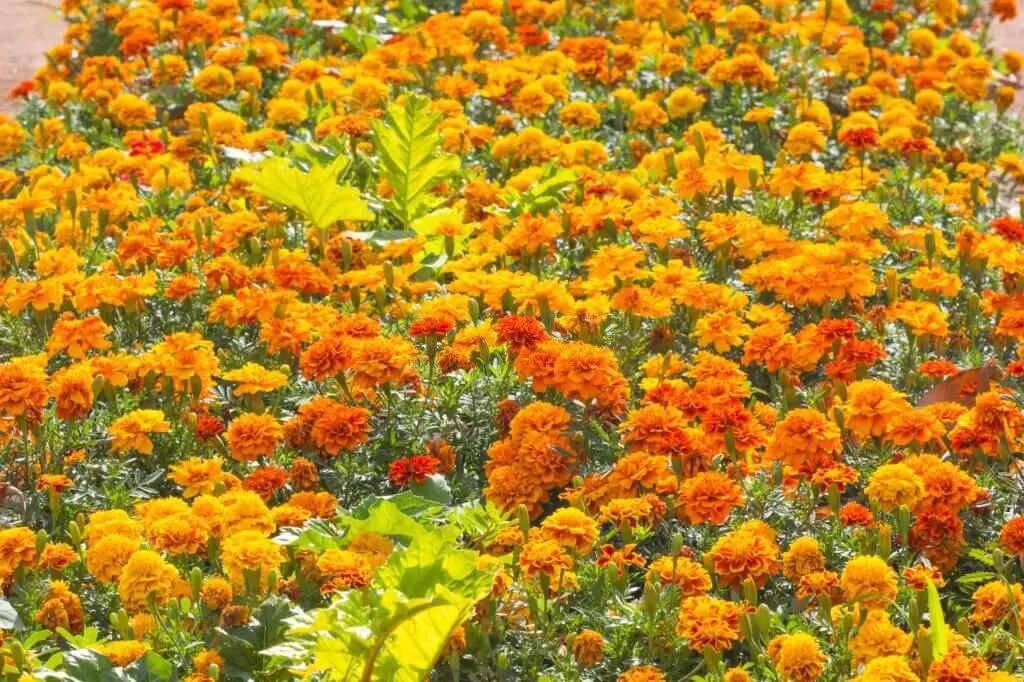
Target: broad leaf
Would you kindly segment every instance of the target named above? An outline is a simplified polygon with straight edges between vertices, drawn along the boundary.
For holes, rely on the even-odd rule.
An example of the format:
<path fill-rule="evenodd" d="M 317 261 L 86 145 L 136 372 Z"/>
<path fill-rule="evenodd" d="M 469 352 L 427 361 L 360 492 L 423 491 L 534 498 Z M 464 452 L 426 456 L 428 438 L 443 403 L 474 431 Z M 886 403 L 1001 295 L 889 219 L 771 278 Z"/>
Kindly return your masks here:
<path fill-rule="evenodd" d="M 338 157 L 327 166 L 312 164 L 309 171 L 304 171 L 294 166 L 285 158 L 276 156 L 239 169 L 236 174 L 249 183 L 251 188 L 271 201 L 293 209 L 301 213 L 318 228 L 325 229 L 339 221 L 371 221 L 374 216 L 356 188 L 337 184 L 337 178 L 349 162 L 343 157 Z"/>
<path fill-rule="evenodd" d="M 22 622 L 17 612 L 8 600 L 0 598 L 0 630 L 13 630 L 22 628 Z"/>
<path fill-rule="evenodd" d="M 263 654 L 289 659 L 305 674 L 315 673 L 340 682 L 420 682 L 427 677 L 441 656 L 453 631 L 471 616 L 474 604 L 489 593 L 494 575 L 477 567 L 479 555 L 473 551 L 456 548 L 455 539 L 459 532 L 455 527 L 427 529 L 404 514 L 393 503 L 383 502 L 365 519 L 347 519 L 352 529 L 368 530 L 394 536 L 412 537 L 409 547 L 396 549 L 380 569 L 368 589 L 343 593 L 330 607 L 299 615 L 288 622 L 293 626 L 284 643 L 265 650 Z"/>

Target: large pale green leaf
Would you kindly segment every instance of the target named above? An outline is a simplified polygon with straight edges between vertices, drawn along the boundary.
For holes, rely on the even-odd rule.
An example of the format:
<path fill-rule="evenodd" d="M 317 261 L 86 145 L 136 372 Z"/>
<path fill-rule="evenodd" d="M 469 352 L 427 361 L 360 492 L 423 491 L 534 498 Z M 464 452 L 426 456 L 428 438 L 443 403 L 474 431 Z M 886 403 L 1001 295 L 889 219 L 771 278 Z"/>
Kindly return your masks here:
<path fill-rule="evenodd" d="M 387 205 L 389 210 L 407 229 L 415 219 L 435 208 L 441 203 L 429 192 L 445 179 L 458 172 L 461 163 L 458 157 L 444 153 L 441 148 L 441 136 L 436 130 L 440 115 L 428 110 L 428 101 L 419 97 L 407 96 L 403 105 L 390 105 L 383 119 L 373 124 L 373 137 L 381 165 L 381 173 L 395 192 Z"/>
<path fill-rule="evenodd" d="M 338 184 L 337 179 L 349 162 L 343 157 L 338 157 L 328 165 L 313 164 L 307 172 L 294 166 L 286 158 L 275 156 L 239 169 L 237 175 L 248 182 L 253 189 L 272 201 L 300 212 L 318 228 L 324 229 L 339 221 L 371 221 L 374 216 L 355 188 Z"/>
<path fill-rule="evenodd" d="M 409 546 L 396 548 L 365 591 L 346 591 L 331 606 L 293 618 L 285 642 L 263 652 L 267 655 L 288 658 L 307 673 L 317 672 L 339 682 L 422 682 L 437 663 L 453 631 L 471 616 L 474 605 L 491 590 L 493 574 L 477 567 L 479 555 L 474 551 L 457 548 L 455 540 L 460 531 L 456 527 L 426 528 L 404 514 L 392 503 L 384 502 L 377 506 L 365 520 L 348 519 L 357 528 L 411 539 Z M 410 523 L 420 528 L 413 532 Z"/>

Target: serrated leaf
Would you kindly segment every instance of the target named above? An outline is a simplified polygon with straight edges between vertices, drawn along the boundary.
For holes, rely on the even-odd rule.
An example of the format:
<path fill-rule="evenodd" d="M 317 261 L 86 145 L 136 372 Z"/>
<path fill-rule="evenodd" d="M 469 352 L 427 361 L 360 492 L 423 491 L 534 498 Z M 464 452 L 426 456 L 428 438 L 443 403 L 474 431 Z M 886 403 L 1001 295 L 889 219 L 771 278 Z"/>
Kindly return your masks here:
<path fill-rule="evenodd" d="M 460 532 L 454 527 L 425 528 L 401 512 L 395 504 L 385 502 L 374 508 L 366 519 L 349 519 L 361 529 L 413 537 L 408 547 L 395 549 L 366 590 L 345 592 L 329 607 L 298 615 L 288 621 L 292 626 L 285 643 L 266 650 L 264 654 L 290 658 L 306 674 L 319 674 L 328 679 L 344 682 L 419 682 L 427 678 L 441 656 L 453 631 L 471 616 L 474 605 L 490 591 L 494 574 L 477 567 L 479 556 L 475 551 L 456 548 L 455 538 Z M 413 532 L 410 522 L 419 528 Z"/>
<path fill-rule="evenodd" d="M 380 161 L 381 173 L 394 192 L 386 207 L 406 229 L 416 219 L 436 207 L 440 202 L 430 194 L 431 190 L 448 177 L 458 172 L 462 163 L 457 156 L 443 153 L 441 149 L 441 137 L 436 128 L 441 115 L 428 110 L 429 101 L 421 97 L 407 96 L 403 105 L 390 105 L 383 119 L 373 122 L 373 138 Z"/>
<path fill-rule="evenodd" d="M 371 221 L 374 216 L 356 188 L 337 184 L 337 178 L 349 162 L 343 157 L 338 157 L 327 166 L 313 164 L 307 172 L 294 166 L 285 158 L 276 156 L 239 169 L 236 173 L 240 178 L 248 182 L 251 188 L 271 201 L 293 209 L 301 213 L 318 228 L 324 229 L 340 221 Z"/>

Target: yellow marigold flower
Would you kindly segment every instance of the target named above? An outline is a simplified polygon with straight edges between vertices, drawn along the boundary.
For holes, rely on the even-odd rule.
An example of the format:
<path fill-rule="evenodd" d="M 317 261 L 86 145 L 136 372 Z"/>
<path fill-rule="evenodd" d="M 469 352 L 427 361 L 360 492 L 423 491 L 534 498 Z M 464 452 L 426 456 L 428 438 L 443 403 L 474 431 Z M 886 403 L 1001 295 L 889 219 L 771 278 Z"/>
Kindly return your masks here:
<path fill-rule="evenodd" d="M 135 640 L 122 640 L 120 641 L 112 641 L 105 644 L 97 645 L 95 649 L 111 661 L 118 667 L 124 667 L 129 665 L 143 656 L 151 648 L 148 644 Z"/>
<path fill-rule="evenodd" d="M 865 489 L 865 493 L 871 501 L 884 511 L 892 511 L 904 506 L 913 509 L 925 495 L 924 481 L 907 464 L 898 463 L 882 465 L 873 472 Z"/>
<path fill-rule="evenodd" d="M 811 122 L 801 122 L 789 130 L 784 147 L 787 152 L 793 156 L 804 156 L 816 152 L 825 151 L 826 138 L 815 124 Z"/>
<path fill-rule="evenodd" d="M 897 577 L 895 573 L 882 558 L 875 556 L 859 556 L 850 560 L 842 571 L 840 582 L 845 598 L 849 602 L 855 602 L 860 606 L 870 609 L 886 609 L 897 597 Z"/>
<path fill-rule="evenodd" d="M 600 114 L 592 104 L 584 101 L 574 101 L 565 105 L 559 113 L 559 118 L 563 125 L 579 128 L 582 130 L 589 130 L 596 127 L 600 124 L 601 118 Z"/>
<path fill-rule="evenodd" d="M 686 117 L 701 110 L 706 102 L 706 98 L 689 87 L 682 87 L 674 90 L 670 93 L 665 102 L 668 114 L 672 119 Z"/>
<path fill-rule="evenodd" d="M 783 573 L 792 583 L 798 583 L 803 576 L 811 573 L 822 572 L 826 567 L 825 558 L 821 551 L 818 541 L 814 537 L 804 536 L 793 541 L 783 556 Z"/>
<path fill-rule="evenodd" d="M 849 647 L 853 657 L 854 666 L 858 666 L 880 657 L 891 656 L 901 656 L 907 654 L 912 644 L 911 636 L 892 624 L 887 613 L 879 610 L 870 611 L 866 620 L 862 623 L 854 636 L 850 641 Z"/>
<path fill-rule="evenodd" d="M 223 373 L 221 377 L 226 381 L 236 384 L 233 390 L 234 394 L 239 396 L 256 394 L 274 391 L 286 385 L 288 381 L 288 375 L 281 371 L 269 370 L 255 363 L 249 362 L 240 368 Z"/>
<path fill-rule="evenodd" d="M 920 676 L 912 670 L 908 662 L 903 656 L 883 656 L 870 661 L 865 666 L 861 674 L 853 678 L 850 682 L 920 682 Z"/>
<path fill-rule="evenodd" d="M 118 582 L 118 593 L 125 608 L 131 613 L 136 613 L 147 609 L 151 599 L 158 606 L 166 604 L 173 595 L 179 576 L 178 570 L 166 562 L 156 552 L 149 550 L 137 550 L 129 559 L 122 569 Z"/>
<path fill-rule="evenodd" d="M 121 93 L 110 103 L 110 111 L 120 124 L 126 128 L 138 128 L 156 119 L 156 110 L 154 106 L 143 98 L 127 93 Z"/>
<path fill-rule="evenodd" d="M 113 439 L 112 448 L 116 453 L 134 451 L 147 455 L 153 454 L 153 443 L 148 435 L 154 433 L 166 433 L 170 431 L 170 424 L 166 420 L 161 410 L 145 409 L 139 409 L 131 412 L 115 420 L 108 429 L 109 434 Z"/>
<path fill-rule="evenodd" d="M 247 572 L 257 575 L 261 592 L 266 590 L 268 575 L 272 570 L 276 571 L 284 560 L 283 548 L 258 531 L 249 530 L 232 533 L 224 542 L 221 553 L 221 562 L 235 589 L 246 589 L 245 577 Z"/>
<path fill-rule="evenodd" d="M 200 590 L 200 598 L 204 605 L 213 610 L 218 610 L 222 609 L 231 603 L 233 599 L 233 590 L 230 582 L 222 578 L 215 576 L 204 581 Z"/>
<path fill-rule="evenodd" d="M 824 665 L 827 659 L 821 651 L 817 640 L 812 636 L 805 633 L 796 633 L 785 635 L 775 661 L 777 670 L 786 682 L 814 682 L 820 678 L 824 670 Z"/>
<path fill-rule="evenodd" d="M 544 537 L 557 542 L 582 554 L 589 552 L 598 538 L 598 529 L 595 521 L 577 508 L 573 507 L 565 507 L 555 511 L 541 523 L 541 531 Z"/>
<path fill-rule="evenodd" d="M 227 474 L 222 470 L 223 460 L 217 457 L 207 459 L 193 457 L 171 466 L 167 478 L 178 485 L 183 487 L 182 497 L 187 499 L 202 495 L 212 495 L 218 485 L 226 480 Z"/>
<path fill-rule="evenodd" d="M 230 70 L 218 65 L 212 64 L 204 67 L 192 80 L 193 86 L 201 93 L 209 98 L 218 99 L 225 97 L 233 92 L 235 87 L 235 80 Z"/>

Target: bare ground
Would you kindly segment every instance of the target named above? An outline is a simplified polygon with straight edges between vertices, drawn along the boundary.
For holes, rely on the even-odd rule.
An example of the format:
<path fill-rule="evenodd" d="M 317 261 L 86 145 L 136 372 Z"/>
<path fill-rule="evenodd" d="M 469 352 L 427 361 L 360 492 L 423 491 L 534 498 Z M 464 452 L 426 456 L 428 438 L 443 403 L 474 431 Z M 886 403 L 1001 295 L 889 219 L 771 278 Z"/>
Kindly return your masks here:
<path fill-rule="evenodd" d="M 45 64 L 44 54 L 47 50 L 60 42 L 63 35 L 64 27 L 57 0 L 0 0 L 0 113 L 15 113 L 20 103 L 8 99 L 6 95 L 12 86 L 31 78 L 40 65 Z"/>

